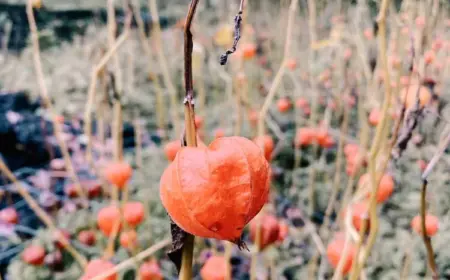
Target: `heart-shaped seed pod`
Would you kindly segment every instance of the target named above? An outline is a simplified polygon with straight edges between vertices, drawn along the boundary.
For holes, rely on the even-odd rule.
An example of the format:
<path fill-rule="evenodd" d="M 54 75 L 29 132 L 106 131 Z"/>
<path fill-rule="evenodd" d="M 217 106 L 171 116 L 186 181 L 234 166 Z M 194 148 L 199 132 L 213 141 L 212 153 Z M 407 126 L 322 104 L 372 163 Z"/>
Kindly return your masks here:
<path fill-rule="evenodd" d="M 266 202 L 268 197 L 270 178 L 269 165 L 260 148 L 255 143 L 244 137 L 224 137 L 217 139 L 210 144 L 208 148 L 183 147 L 178 153 L 175 159 L 167 168 L 161 177 L 160 192 L 162 203 L 175 223 L 186 232 L 200 237 L 211 238 L 236 242 L 240 239 L 243 228 L 261 209 Z"/>

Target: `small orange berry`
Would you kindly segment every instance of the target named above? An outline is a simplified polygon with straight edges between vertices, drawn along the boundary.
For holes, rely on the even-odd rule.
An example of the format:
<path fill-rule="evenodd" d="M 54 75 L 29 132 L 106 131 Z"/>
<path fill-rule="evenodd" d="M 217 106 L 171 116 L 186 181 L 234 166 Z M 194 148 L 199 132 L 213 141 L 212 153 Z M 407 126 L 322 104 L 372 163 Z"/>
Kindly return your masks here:
<path fill-rule="evenodd" d="M 295 59 L 290 59 L 286 61 L 286 68 L 287 66 L 290 70 L 294 71 L 296 69 L 297 65 L 297 63 Z"/>
<path fill-rule="evenodd" d="M 243 44 L 242 48 L 243 52 L 243 57 L 246 59 L 253 59 L 251 58 L 255 57 L 257 49 L 256 45 L 252 43 L 246 43 L 248 44 Z"/>
<path fill-rule="evenodd" d="M 277 103 L 278 110 L 280 113 L 284 113 L 290 110 L 291 106 L 291 103 L 289 99 L 287 98 L 280 98 Z"/>
<path fill-rule="evenodd" d="M 123 217 L 129 226 L 134 227 L 138 226 L 144 219 L 145 215 L 145 210 L 144 205 L 140 202 L 127 202 L 123 207 Z"/>
<path fill-rule="evenodd" d="M 381 113 L 379 109 L 377 108 L 373 108 L 370 113 L 369 116 L 369 123 L 373 126 L 377 126 L 379 123 L 381 119 Z"/>
<path fill-rule="evenodd" d="M 128 230 L 130 231 L 123 232 L 121 233 L 120 238 L 120 243 L 123 248 L 130 249 L 134 248 L 137 244 L 137 234 L 135 230 Z"/>
<path fill-rule="evenodd" d="M 345 245 L 345 239 L 341 238 L 336 238 L 330 242 L 327 247 L 327 257 L 331 265 L 335 268 L 339 265 L 340 260 L 343 256 Z M 342 271 L 344 275 L 350 272 L 354 258 L 355 258 L 356 250 L 353 244 L 350 243 L 348 249 L 346 257 L 344 261 L 343 271 Z"/>
<path fill-rule="evenodd" d="M 260 136 L 256 137 L 253 141 L 261 148 L 263 148 L 264 155 L 267 160 L 270 161 L 272 156 L 272 154 L 274 147 L 274 142 L 271 136 L 269 135 L 263 135 L 265 136 Z"/>
<path fill-rule="evenodd" d="M 131 167 L 128 163 L 124 162 L 114 162 L 116 163 L 112 163 L 105 167 L 104 174 L 105 178 L 112 184 L 120 189 L 124 188 L 124 187 L 127 182 L 131 177 L 133 171 Z"/>
<path fill-rule="evenodd" d="M 425 219 L 425 224 L 426 232 L 427 236 L 432 236 L 436 234 L 439 228 L 439 221 L 438 217 L 435 216 L 430 214 L 426 214 Z M 414 231 L 419 234 L 422 234 L 422 220 L 420 215 L 418 215 L 413 218 L 411 222 L 411 226 Z"/>

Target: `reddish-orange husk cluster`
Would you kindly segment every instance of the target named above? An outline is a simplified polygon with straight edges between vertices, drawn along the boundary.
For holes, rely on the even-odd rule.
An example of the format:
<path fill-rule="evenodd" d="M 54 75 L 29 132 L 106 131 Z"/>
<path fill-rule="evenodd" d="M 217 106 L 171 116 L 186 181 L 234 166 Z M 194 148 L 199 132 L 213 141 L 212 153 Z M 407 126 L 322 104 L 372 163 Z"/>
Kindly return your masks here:
<path fill-rule="evenodd" d="M 224 280 L 227 278 L 228 272 L 228 266 L 226 260 L 223 256 L 211 256 L 205 263 L 202 268 L 200 272 L 200 273 L 202 280 Z"/>
<path fill-rule="evenodd" d="M 174 140 L 167 143 L 164 148 L 164 151 L 169 162 L 172 162 L 175 158 L 178 152 L 181 148 L 181 140 Z M 206 147 L 206 145 L 202 142 L 198 136 L 197 138 L 197 142 L 199 147 Z"/>
<path fill-rule="evenodd" d="M 425 219 L 426 236 L 432 236 L 436 234 L 439 228 L 439 221 L 438 217 L 435 216 L 430 214 L 426 214 Z M 422 234 L 422 220 L 420 215 L 418 215 L 413 218 L 411 222 L 411 226 L 414 231 L 419 234 Z"/>
<path fill-rule="evenodd" d="M 366 158 L 360 148 L 357 144 L 346 144 L 344 148 L 344 154 L 346 158 L 347 163 L 346 170 L 347 175 L 351 176 L 355 176 L 360 167 L 366 165 Z"/>
<path fill-rule="evenodd" d="M 246 138 L 233 136 L 216 139 L 206 148 L 183 147 L 178 153 L 175 159 L 166 169 L 161 177 L 160 188 L 161 201 L 171 217 L 178 226 L 187 232 L 200 237 L 213 238 L 235 242 L 239 240 L 244 227 L 261 209 L 268 199 L 270 177 L 269 170 L 269 165 L 260 148 L 254 143 Z"/>
<path fill-rule="evenodd" d="M 80 280 L 89 280 L 95 278 L 95 277 L 100 275 L 106 271 L 110 270 L 115 267 L 114 266 L 111 262 L 105 260 L 99 259 L 92 259 L 88 264 L 85 269 L 85 271 L 83 275 Z M 117 280 L 117 275 L 118 274 L 114 273 L 113 274 L 103 279 L 108 280 Z"/>
<path fill-rule="evenodd" d="M 259 136 L 257 137 L 253 140 L 259 147 L 263 149 L 264 155 L 266 159 L 266 160 L 270 161 L 272 156 L 272 153 L 274 149 L 274 142 L 271 136 L 269 135 L 262 135 L 264 136 Z"/>
<path fill-rule="evenodd" d="M 345 240 L 342 234 L 337 234 L 335 238 L 328 244 L 327 249 L 327 257 L 329 261 L 333 268 L 337 268 L 338 265 L 344 253 L 345 244 Z M 343 261 L 344 262 L 342 271 L 344 275 L 349 273 L 351 269 L 353 261 L 355 257 L 356 253 L 356 249 L 354 245 L 350 242 L 347 246 L 348 246 L 346 257 Z"/>
<path fill-rule="evenodd" d="M 363 201 L 353 204 L 352 204 L 343 211 L 343 217 L 344 219 L 350 209 L 352 220 L 351 218 L 353 225 L 358 232 L 361 228 L 365 219 L 369 219 L 369 205 L 367 201 Z M 369 228 L 370 224 L 368 224 Z"/>
<path fill-rule="evenodd" d="M 163 278 L 160 267 L 156 261 L 155 260 L 151 260 L 144 263 L 140 266 L 139 271 L 140 280 L 162 280 Z"/>
<path fill-rule="evenodd" d="M 278 241 L 280 234 L 280 225 L 276 217 L 271 215 L 265 215 L 259 218 L 255 218 L 250 224 L 250 238 L 252 242 L 256 242 L 256 239 L 258 231 L 258 226 L 260 226 L 259 231 L 260 237 L 259 249 L 262 250 Z"/>
<path fill-rule="evenodd" d="M 97 224 L 99 228 L 105 236 L 110 236 L 116 226 L 117 227 L 119 232 L 122 227 L 122 223 L 125 222 L 127 226 L 133 228 L 138 226 L 144 220 L 145 214 L 145 210 L 144 205 L 140 202 L 128 202 L 123 205 L 122 211 L 123 216 L 121 216 L 121 211 L 119 207 L 115 205 L 110 205 L 105 207 L 101 209 L 97 215 Z"/>
<path fill-rule="evenodd" d="M 311 145 L 317 143 L 320 147 L 325 148 L 329 148 L 335 145 L 335 141 L 333 137 L 329 134 L 327 130 L 323 128 L 304 127 L 297 129 L 296 136 L 294 141 L 295 147 L 299 148 Z"/>
<path fill-rule="evenodd" d="M 378 188 L 376 196 L 377 203 L 381 203 L 387 201 L 385 200 L 389 199 L 392 194 L 394 190 L 394 181 L 391 175 L 387 174 L 384 174 L 381 178 Z M 360 177 L 358 184 L 360 188 L 364 187 L 368 188 L 369 192 L 371 190 L 370 185 L 370 175 L 367 173 Z"/>
<path fill-rule="evenodd" d="M 133 171 L 131 167 L 128 163 L 124 162 L 114 162 L 105 167 L 104 171 L 104 175 L 107 180 L 112 184 L 118 188 L 123 189 L 128 181 L 131 177 Z"/>

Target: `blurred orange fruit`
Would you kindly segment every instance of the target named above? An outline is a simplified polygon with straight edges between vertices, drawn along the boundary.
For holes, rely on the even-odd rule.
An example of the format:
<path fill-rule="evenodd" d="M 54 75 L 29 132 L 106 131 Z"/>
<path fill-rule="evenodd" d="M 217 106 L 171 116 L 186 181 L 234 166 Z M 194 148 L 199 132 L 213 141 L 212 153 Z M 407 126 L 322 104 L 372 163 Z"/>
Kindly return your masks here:
<path fill-rule="evenodd" d="M 426 214 L 425 219 L 425 224 L 426 232 L 427 236 L 432 236 L 436 234 L 439 228 L 439 221 L 438 217 L 435 216 L 430 214 Z M 418 215 L 413 218 L 411 222 L 411 226 L 414 231 L 419 234 L 422 234 L 422 225 L 421 227 L 422 220 L 420 215 Z"/>

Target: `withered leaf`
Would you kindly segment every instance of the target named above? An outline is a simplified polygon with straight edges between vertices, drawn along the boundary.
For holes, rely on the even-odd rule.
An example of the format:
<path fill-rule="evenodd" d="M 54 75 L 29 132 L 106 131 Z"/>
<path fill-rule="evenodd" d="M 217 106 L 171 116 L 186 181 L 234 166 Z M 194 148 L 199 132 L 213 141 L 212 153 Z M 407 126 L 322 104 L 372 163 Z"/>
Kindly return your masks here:
<path fill-rule="evenodd" d="M 187 238 L 188 233 L 183 230 L 175 224 L 171 218 L 170 217 L 170 222 L 172 241 L 172 247 L 168 252 L 167 254 L 169 258 L 174 264 L 176 267 L 178 272 L 179 272 L 181 268 L 182 258 L 183 247 L 184 247 L 186 236 Z"/>

